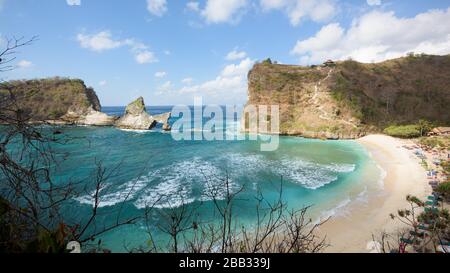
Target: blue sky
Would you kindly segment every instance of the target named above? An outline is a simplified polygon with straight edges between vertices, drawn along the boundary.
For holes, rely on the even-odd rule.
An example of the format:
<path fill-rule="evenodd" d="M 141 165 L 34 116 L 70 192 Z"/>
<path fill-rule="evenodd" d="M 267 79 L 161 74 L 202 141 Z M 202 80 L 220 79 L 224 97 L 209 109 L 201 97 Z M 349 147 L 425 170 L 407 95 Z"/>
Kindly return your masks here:
<path fill-rule="evenodd" d="M 269 57 L 281 63 L 302 65 L 319 63 L 327 59 L 346 59 L 351 58 L 364 62 L 376 62 L 401 56 L 411 51 L 442 55 L 450 53 L 450 1 L 396 0 L 203 0 L 195 1 L 161 0 L 0 0 L 0 48 L 4 47 L 5 39 L 14 35 L 28 37 L 39 34 L 39 40 L 31 46 L 21 49 L 17 57 L 17 69 L 1 76 L 8 79 L 38 78 L 56 76 L 80 78 L 94 88 L 104 106 L 125 105 L 138 96 L 143 96 L 148 105 L 192 104 L 194 96 L 202 96 L 205 103 L 226 104 L 242 104 L 246 102 L 247 73 L 255 62 Z"/>

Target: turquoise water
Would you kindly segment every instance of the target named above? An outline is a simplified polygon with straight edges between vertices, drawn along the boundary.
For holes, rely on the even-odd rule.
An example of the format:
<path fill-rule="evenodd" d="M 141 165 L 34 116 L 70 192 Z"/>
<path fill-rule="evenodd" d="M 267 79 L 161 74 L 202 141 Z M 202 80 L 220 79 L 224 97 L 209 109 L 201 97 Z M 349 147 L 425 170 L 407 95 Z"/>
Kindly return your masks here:
<path fill-rule="evenodd" d="M 235 205 L 235 212 L 241 222 L 249 226 L 256 219 L 255 210 L 256 202 L 254 198 L 259 191 L 269 200 L 277 200 L 281 178 L 283 182 L 283 198 L 290 208 L 299 208 L 312 205 L 310 216 L 314 219 L 333 215 L 337 216 L 344 211 L 346 206 L 353 202 L 364 202 L 370 193 L 381 189 L 381 172 L 364 148 L 354 141 L 328 141 L 314 140 L 292 137 L 281 137 L 279 149 L 273 152 L 260 152 L 260 142 L 253 141 L 174 141 L 169 133 L 165 133 L 159 130 L 146 132 L 124 131 L 113 128 L 89 127 L 64 127 L 65 136 L 76 137 L 71 143 L 57 147 L 58 152 L 69 153 L 68 159 L 58 166 L 55 178 L 62 181 L 72 180 L 79 181 L 88 188 L 96 182 L 91 178 L 96 170 L 96 162 L 102 162 L 103 166 L 112 172 L 102 193 L 98 222 L 104 224 L 113 223 L 117 219 L 113 216 L 121 209 L 121 215 L 125 217 L 141 214 L 146 206 L 155 204 L 155 210 L 163 210 L 187 203 L 191 206 L 199 206 L 198 213 L 200 218 L 212 217 L 213 205 L 207 191 L 215 184 L 228 175 L 230 180 L 232 191 L 244 186 L 244 190 Z M 132 226 L 125 226 L 101 237 L 105 246 L 115 251 L 125 251 L 125 246 L 129 248 L 144 245 L 148 239 L 142 222 Z M 68 221 L 88 215 L 93 204 L 89 193 L 92 188 L 74 200 L 64 211 Z M 163 243 L 167 238 L 156 228 L 153 235 Z M 121 113 L 124 108 L 105 108 L 104 111 L 110 113 Z M 162 220 L 155 211 L 151 217 L 155 224 Z M 166 108 L 149 109 L 153 114 L 165 112 Z"/>

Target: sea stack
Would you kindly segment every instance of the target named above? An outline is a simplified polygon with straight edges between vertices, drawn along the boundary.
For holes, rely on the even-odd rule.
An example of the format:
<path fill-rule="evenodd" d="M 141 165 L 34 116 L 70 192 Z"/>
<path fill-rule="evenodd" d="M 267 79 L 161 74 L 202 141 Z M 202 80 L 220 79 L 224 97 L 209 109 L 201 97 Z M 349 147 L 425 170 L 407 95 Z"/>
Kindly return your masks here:
<path fill-rule="evenodd" d="M 124 116 L 119 119 L 115 124 L 116 127 L 124 129 L 143 130 L 150 130 L 156 125 L 157 121 L 153 117 L 149 115 L 146 111 L 144 100 L 142 97 L 140 97 L 134 101 L 127 106 L 125 112 Z"/>
<path fill-rule="evenodd" d="M 154 118 L 158 123 L 163 124 L 162 129 L 165 131 L 170 131 L 171 129 L 171 127 L 169 123 L 169 119 L 171 118 L 171 112 L 167 112 L 169 113 L 164 113 L 159 115 L 155 115 Z"/>

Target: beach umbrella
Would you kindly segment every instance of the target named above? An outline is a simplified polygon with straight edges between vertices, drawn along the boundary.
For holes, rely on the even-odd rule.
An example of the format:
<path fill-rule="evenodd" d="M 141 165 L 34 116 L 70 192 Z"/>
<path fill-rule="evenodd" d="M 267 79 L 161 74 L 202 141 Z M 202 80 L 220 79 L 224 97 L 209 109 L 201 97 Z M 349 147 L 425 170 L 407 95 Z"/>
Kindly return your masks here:
<path fill-rule="evenodd" d="M 369 249 L 369 253 L 381 253 L 381 244 L 379 242 L 373 241 L 371 241 L 367 243 L 366 248 L 368 251 Z"/>

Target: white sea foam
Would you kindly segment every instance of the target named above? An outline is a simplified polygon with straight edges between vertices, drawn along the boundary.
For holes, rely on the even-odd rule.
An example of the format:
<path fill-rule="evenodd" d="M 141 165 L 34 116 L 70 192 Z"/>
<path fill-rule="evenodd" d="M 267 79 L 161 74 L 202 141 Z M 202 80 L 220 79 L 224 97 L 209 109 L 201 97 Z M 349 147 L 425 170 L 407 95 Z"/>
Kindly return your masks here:
<path fill-rule="evenodd" d="M 218 200 L 225 198 L 226 190 L 224 186 L 224 174 L 220 169 L 208 162 L 195 157 L 192 161 L 184 161 L 160 168 L 153 172 L 136 180 L 130 181 L 118 187 L 114 190 L 110 187 L 101 190 L 100 194 L 99 207 L 113 206 L 121 202 L 134 200 L 134 203 L 137 208 L 153 207 L 160 208 L 173 208 L 196 201 L 208 201 L 214 198 Z M 94 191 L 90 194 L 76 198 L 77 201 L 83 204 L 94 205 Z M 234 192 L 239 186 L 230 178 L 228 181 L 230 191 Z"/>
<path fill-rule="evenodd" d="M 226 166 L 225 167 L 230 171 L 236 174 L 251 174 L 262 169 L 266 168 L 270 163 L 263 155 L 257 154 L 251 154 L 233 153 L 229 153 L 222 156 L 219 160 L 225 162 Z"/>
<path fill-rule="evenodd" d="M 380 171 L 380 176 L 378 180 L 378 184 L 382 190 L 383 188 L 384 190 L 384 186 L 385 180 L 387 176 L 387 171 L 382 168 L 378 163 L 377 166 L 377 167 Z"/>
<path fill-rule="evenodd" d="M 348 197 L 340 202 L 334 207 L 330 209 L 323 211 L 318 218 L 314 223 L 315 224 L 316 224 L 327 219 L 331 217 L 340 216 L 345 216 L 348 214 L 348 210 L 346 209 L 352 202 L 352 200 Z"/>
<path fill-rule="evenodd" d="M 334 163 L 330 164 L 322 164 L 316 163 L 302 159 L 286 157 L 280 160 L 270 160 L 259 154 L 249 154 L 247 155 L 236 153 L 223 156 L 226 160 L 228 169 L 229 168 L 234 172 L 243 173 L 252 177 L 256 172 L 263 171 L 267 171 L 286 178 L 307 188 L 312 189 L 317 189 L 335 181 L 338 180 L 338 174 L 343 173 L 349 173 L 355 171 L 357 165 L 351 164 L 338 164 Z"/>
<path fill-rule="evenodd" d="M 185 161 L 171 165 L 165 168 L 160 169 L 153 174 L 152 186 L 145 189 L 140 195 L 134 204 L 139 208 L 143 208 L 147 206 L 153 206 L 157 208 L 172 208 L 191 203 L 195 201 L 207 201 L 215 198 L 218 200 L 225 198 L 226 189 L 225 188 L 225 174 L 217 167 L 208 161 L 204 161 L 199 158 L 195 158 L 191 161 Z M 228 181 L 230 188 L 232 193 L 238 186 L 230 178 Z M 154 185 L 155 182 L 159 184 Z"/>
<path fill-rule="evenodd" d="M 113 190 L 111 186 L 107 186 L 100 190 L 98 207 L 104 207 L 113 206 L 119 203 L 126 201 L 131 200 L 135 197 L 136 193 L 146 187 L 148 181 L 147 176 L 145 176 L 138 179 L 135 179 L 124 184 L 119 186 L 114 192 L 109 192 Z M 74 199 L 81 203 L 94 206 L 94 198 L 95 190 L 89 194 Z"/>
<path fill-rule="evenodd" d="M 118 129 L 121 131 L 127 132 L 131 132 L 141 134 L 149 133 L 154 132 L 156 131 L 149 130 L 145 130 L 129 129 Z"/>
<path fill-rule="evenodd" d="M 350 164 L 321 164 L 297 158 L 284 158 L 280 160 L 271 160 L 260 154 L 231 153 L 222 155 L 216 163 L 203 160 L 199 157 L 184 161 L 174 163 L 151 172 L 145 176 L 130 181 L 115 188 L 102 189 L 99 207 L 113 206 L 124 201 L 132 201 L 137 208 L 143 208 L 149 206 L 160 208 L 176 207 L 197 201 L 208 201 L 214 198 L 219 200 L 225 198 L 226 192 L 224 181 L 227 172 L 232 175 L 228 180 L 231 192 L 236 191 L 240 185 L 234 182 L 235 178 L 244 175 L 253 180 L 252 188 L 256 190 L 260 181 L 256 181 L 259 171 L 267 172 L 282 176 L 295 183 L 312 190 L 320 188 L 337 180 L 338 174 L 353 172 L 357 166 Z M 93 205 L 94 201 L 91 193 L 90 195 L 82 196 L 76 199 L 80 203 Z"/>
<path fill-rule="evenodd" d="M 290 179 L 296 183 L 300 184 L 309 189 L 317 189 L 338 180 L 338 173 L 349 173 L 355 170 L 356 166 L 352 164 L 321 164 L 301 159 L 295 159 L 285 158 L 280 161 L 280 166 L 275 170 L 280 174 Z"/>
<path fill-rule="evenodd" d="M 363 191 L 358 194 L 355 200 L 356 201 L 360 203 L 362 203 L 367 204 L 369 201 L 369 194 L 368 187 L 366 186 Z"/>

